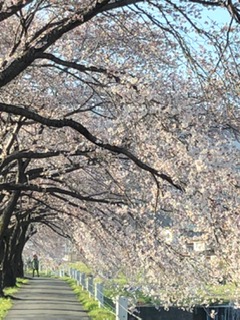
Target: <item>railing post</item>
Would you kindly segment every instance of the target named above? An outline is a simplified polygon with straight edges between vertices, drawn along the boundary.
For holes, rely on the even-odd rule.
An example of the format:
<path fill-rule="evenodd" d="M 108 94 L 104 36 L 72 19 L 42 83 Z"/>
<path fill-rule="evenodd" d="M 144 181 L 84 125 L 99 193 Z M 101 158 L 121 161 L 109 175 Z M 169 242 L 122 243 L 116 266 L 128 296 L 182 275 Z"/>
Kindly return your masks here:
<path fill-rule="evenodd" d="M 77 281 L 77 271 L 78 270 L 74 269 L 74 280 Z"/>
<path fill-rule="evenodd" d="M 96 283 L 95 286 L 95 299 L 98 300 L 99 307 L 103 307 L 104 303 L 103 287 L 103 284 L 101 283 Z"/>
<path fill-rule="evenodd" d="M 127 312 L 128 306 L 128 301 L 126 297 L 117 296 L 116 307 L 116 320 L 127 320 L 128 318 L 128 310 Z"/>
<path fill-rule="evenodd" d="M 85 273 L 81 273 L 81 280 L 80 281 L 83 288 L 86 289 L 86 277 Z"/>
<path fill-rule="evenodd" d="M 90 297 L 94 295 L 93 284 L 93 277 L 91 276 L 90 275 L 87 279 L 87 289 L 89 293 L 89 295 Z"/>
<path fill-rule="evenodd" d="M 77 271 L 77 284 L 80 285 L 80 275 L 81 275 L 80 271 Z"/>

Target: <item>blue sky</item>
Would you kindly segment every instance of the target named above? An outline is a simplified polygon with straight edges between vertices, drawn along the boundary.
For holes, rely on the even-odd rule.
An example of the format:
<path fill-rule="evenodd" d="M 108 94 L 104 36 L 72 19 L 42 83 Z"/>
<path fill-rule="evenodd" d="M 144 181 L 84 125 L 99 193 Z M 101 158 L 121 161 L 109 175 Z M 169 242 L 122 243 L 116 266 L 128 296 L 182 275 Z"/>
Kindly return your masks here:
<path fill-rule="evenodd" d="M 203 18 L 208 20 L 209 19 L 213 21 L 215 21 L 220 24 L 223 25 L 229 24 L 231 20 L 231 17 L 229 13 L 226 8 L 217 8 L 214 10 L 210 10 L 208 6 L 207 8 L 203 6 L 202 5 L 202 10 Z"/>

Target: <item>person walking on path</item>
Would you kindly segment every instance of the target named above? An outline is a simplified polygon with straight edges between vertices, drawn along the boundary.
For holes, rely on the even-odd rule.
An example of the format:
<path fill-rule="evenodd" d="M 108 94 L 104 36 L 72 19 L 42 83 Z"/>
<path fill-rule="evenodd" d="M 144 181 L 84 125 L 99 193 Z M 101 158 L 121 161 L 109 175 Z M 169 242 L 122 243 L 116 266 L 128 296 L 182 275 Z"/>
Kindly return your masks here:
<path fill-rule="evenodd" d="M 33 276 L 34 278 L 35 272 L 36 271 L 38 278 L 39 276 L 39 262 L 38 258 L 36 254 L 34 254 L 33 257 L 32 264 Z"/>
<path fill-rule="evenodd" d="M 40 277 L 29 280 L 29 282 L 21 287 L 19 291 L 14 295 L 13 306 L 7 314 L 4 320 L 26 320 L 30 319 L 35 320 L 90 320 L 90 318 L 77 299 L 74 293 L 68 284 L 63 280 L 51 278 Z"/>

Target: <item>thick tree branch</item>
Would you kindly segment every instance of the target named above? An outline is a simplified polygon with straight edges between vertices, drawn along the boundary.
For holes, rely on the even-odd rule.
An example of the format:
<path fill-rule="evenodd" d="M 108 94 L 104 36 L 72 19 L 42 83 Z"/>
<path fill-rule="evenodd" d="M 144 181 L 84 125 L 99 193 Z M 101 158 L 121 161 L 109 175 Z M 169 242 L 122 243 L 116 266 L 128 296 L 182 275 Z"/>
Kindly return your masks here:
<path fill-rule="evenodd" d="M 224 1 L 212 1 L 196 0 L 189 0 L 189 2 L 197 3 L 208 6 L 221 7 L 225 6 L 224 5 Z"/>
<path fill-rule="evenodd" d="M 45 176 L 45 168 L 40 168 L 32 169 L 26 172 L 26 176 L 28 177 L 28 180 L 32 180 L 40 177 L 43 178 L 47 178 L 49 179 L 59 177 L 64 173 L 65 174 L 69 173 L 82 169 L 83 166 L 80 164 L 75 164 L 71 166 L 67 166 L 59 168 L 59 170 L 54 170 L 50 172 L 48 172 Z"/>
<path fill-rule="evenodd" d="M 96 2 L 95 7 L 87 7 L 85 10 L 81 9 L 73 14 L 71 17 L 65 18 L 58 22 L 50 25 L 48 25 L 48 29 L 44 28 L 44 29 L 37 32 L 37 37 L 28 44 L 27 45 L 27 49 L 20 55 L 13 60 L 0 74 L 0 87 L 4 86 L 11 81 L 32 64 L 36 57 L 40 52 L 44 52 L 66 33 L 85 23 L 93 18 L 102 12 L 118 8 L 131 4 L 139 2 L 144 0 L 136 0 L 128 1 L 124 0 L 116 1 L 110 4 L 111 0 L 104 0 L 100 2 Z"/>
<path fill-rule="evenodd" d="M 10 222 L 11 216 L 15 208 L 20 195 L 20 191 L 17 190 L 13 192 L 7 205 L 1 213 L 0 216 L 0 245 L 1 245 L 4 235 L 5 232 Z"/>
<path fill-rule="evenodd" d="M 20 0 L 15 4 L 9 7 L 8 6 L 6 10 L 2 10 L 3 5 L 4 1 L 1 1 L 0 4 L 0 22 L 6 19 L 15 14 L 19 11 L 24 7 L 30 4 L 34 0 Z"/>
<path fill-rule="evenodd" d="M 46 59 L 50 60 L 59 65 L 65 66 L 65 67 L 77 70 L 81 72 L 94 72 L 103 74 L 107 75 L 107 76 L 115 79 L 117 81 L 115 82 L 120 82 L 120 78 L 119 77 L 114 75 L 111 73 L 106 69 L 101 67 L 89 66 L 84 66 L 84 65 L 69 61 L 66 61 L 59 58 L 49 53 L 40 52 L 36 54 L 36 59 L 40 58 L 42 59 Z"/>
<path fill-rule="evenodd" d="M 53 157 L 60 155 L 62 153 L 59 151 L 52 151 L 40 153 L 32 151 L 28 151 L 24 150 L 25 151 L 14 152 L 16 153 L 11 154 L 5 158 L 2 162 L 0 166 L 0 171 L 7 165 L 11 162 L 15 160 L 24 159 L 39 159 Z"/>
<path fill-rule="evenodd" d="M 114 1 L 109 1 L 110 3 L 105 5 L 100 11 L 101 12 L 105 12 L 115 9 L 131 5 L 136 4 L 142 2 L 144 2 L 144 0 L 116 0 Z"/>
<path fill-rule="evenodd" d="M 84 201 L 101 203 L 114 204 L 123 204 L 123 202 L 119 201 L 110 200 L 104 199 L 93 198 L 89 196 L 83 196 L 80 194 L 76 192 L 56 187 L 42 187 L 38 185 L 15 183 L 17 184 L 11 183 L 4 183 L 0 184 L 0 190 L 15 191 L 33 191 L 41 193 L 46 193 L 53 194 L 54 196 L 55 193 L 62 194 Z"/>
<path fill-rule="evenodd" d="M 126 148 L 106 143 L 100 140 L 95 136 L 91 134 L 89 130 L 81 124 L 71 119 L 52 119 L 46 118 L 32 111 L 18 107 L 14 105 L 4 104 L 6 103 L 0 103 L 0 111 L 2 111 L 16 115 L 20 115 L 24 116 L 29 119 L 31 119 L 37 122 L 50 127 L 60 128 L 69 127 L 83 135 L 86 139 L 99 147 L 117 154 L 122 154 L 126 156 L 130 159 L 140 168 L 144 170 L 149 172 L 165 181 L 166 181 L 179 190 L 183 191 L 183 188 L 172 180 L 171 177 L 163 173 L 159 173 L 157 170 L 149 166 L 143 162 L 129 151 Z"/>

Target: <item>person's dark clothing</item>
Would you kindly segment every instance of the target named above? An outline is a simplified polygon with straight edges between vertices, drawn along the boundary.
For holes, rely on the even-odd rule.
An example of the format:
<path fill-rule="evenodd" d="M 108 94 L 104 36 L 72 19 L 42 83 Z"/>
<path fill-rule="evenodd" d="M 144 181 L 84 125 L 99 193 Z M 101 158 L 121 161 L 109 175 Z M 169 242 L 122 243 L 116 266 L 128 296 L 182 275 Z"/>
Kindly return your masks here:
<path fill-rule="evenodd" d="M 39 262 L 37 256 L 34 256 L 33 260 L 32 261 L 33 276 L 34 278 L 35 272 L 36 271 L 38 278 L 39 276 Z"/>

